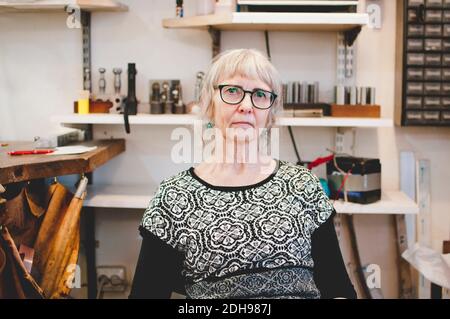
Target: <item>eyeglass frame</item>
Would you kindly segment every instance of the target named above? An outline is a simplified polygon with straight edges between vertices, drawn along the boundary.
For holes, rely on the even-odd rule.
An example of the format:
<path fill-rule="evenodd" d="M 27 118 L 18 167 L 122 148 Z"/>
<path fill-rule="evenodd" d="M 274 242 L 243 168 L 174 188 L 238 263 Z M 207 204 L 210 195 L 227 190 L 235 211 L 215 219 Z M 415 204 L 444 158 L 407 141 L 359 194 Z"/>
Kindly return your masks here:
<path fill-rule="evenodd" d="M 253 107 L 254 107 L 258 109 L 265 110 L 270 109 L 273 105 L 278 96 L 278 95 L 273 92 L 258 88 L 253 89 L 252 91 L 246 90 L 241 86 L 237 85 L 227 84 L 223 84 L 215 86 L 214 85 L 214 89 L 219 89 L 220 95 L 221 98 L 224 103 L 231 105 L 235 105 L 239 104 L 244 100 L 247 93 L 251 94 L 250 95 L 250 99 L 252 103 Z M 242 99 L 239 102 L 233 103 L 226 102 L 223 98 L 222 93 L 222 88 L 227 86 L 239 88 L 244 92 Z M 271 102 L 270 106 L 266 108 L 263 108 L 256 106 L 253 100 L 253 94 L 258 91 L 262 91 L 268 93 L 269 93 L 273 96 L 273 100 Z"/>

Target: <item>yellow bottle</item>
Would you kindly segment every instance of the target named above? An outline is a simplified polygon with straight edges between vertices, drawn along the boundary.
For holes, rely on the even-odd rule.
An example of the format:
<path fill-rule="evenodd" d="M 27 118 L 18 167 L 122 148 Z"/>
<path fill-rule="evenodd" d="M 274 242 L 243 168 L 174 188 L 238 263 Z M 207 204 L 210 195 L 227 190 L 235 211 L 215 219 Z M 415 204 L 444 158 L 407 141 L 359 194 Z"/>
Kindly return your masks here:
<path fill-rule="evenodd" d="M 90 92 L 86 90 L 82 90 L 81 92 L 80 90 L 80 95 L 78 101 L 78 114 L 89 114 L 89 98 Z"/>

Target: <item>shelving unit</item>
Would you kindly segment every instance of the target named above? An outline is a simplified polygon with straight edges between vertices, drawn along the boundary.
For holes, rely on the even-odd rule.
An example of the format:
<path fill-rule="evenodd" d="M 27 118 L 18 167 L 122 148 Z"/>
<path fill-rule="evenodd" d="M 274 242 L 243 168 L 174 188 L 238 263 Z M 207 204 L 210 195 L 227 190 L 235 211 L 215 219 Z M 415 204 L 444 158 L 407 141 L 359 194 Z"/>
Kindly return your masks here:
<path fill-rule="evenodd" d="M 276 123 L 280 126 L 295 126 L 318 127 L 362 127 L 370 128 L 385 127 L 393 127 L 393 120 L 386 118 L 351 118 L 329 117 L 306 118 L 298 117 L 280 117 Z"/>
<path fill-rule="evenodd" d="M 84 207 L 114 208 L 120 208 L 143 209 L 147 208 L 149 203 L 156 188 L 152 189 L 147 189 L 146 187 L 134 186 L 101 185 L 97 185 L 88 185 L 87 191 L 87 195 L 83 203 Z"/>
<path fill-rule="evenodd" d="M 370 127 L 374 128 L 379 127 L 393 127 L 393 120 L 385 118 L 349 118 L 327 117 L 304 118 L 302 117 L 279 117 L 276 124 L 280 126 L 293 126 L 316 127 Z M 140 114 L 135 116 L 129 116 L 130 124 L 135 125 L 193 125 L 195 121 L 199 119 L 196 115 L 180 115 L 164 114 L 160 115 L 144 114 Z M 54 122 L 64 124 L 124 124 L 123 115 L 117 114 L 89 114 L 85 115 L 73 114 L 63 115 L 54 116 L 50 119 Z"/>
<path fill-rule="evenodd" d="M 0 13 L 25 13 L 48 12 L 53 12 L 57 11 L 64 12 L 66 7 L 70 5 L 74 7 L 77 6 L 82 10 L 92 12 L 115 12 L 128 11 L 128 6 L 113 0 L 53 0 L 41 1 L 43 0 L 35 2 L 22 2 L 0 1 Z"/>
<path fill-rule="evenodd" d="M 134 125 L 192 125 L 198 117 L 193 115 L 162 114 L 160 115 L 142 114 L 137 115 L 129 115 L 129 124 Z M 87 114 L 83 115 L 77 114 L 71 114 L 67 115 L 61 115 L 53 116 L 50 121 L 63 124 L 124 124 L 124 116 L 120 114 Z"/>
<path fill-rule="evenodd" d="M 403 192 L 394 190 L 388 190 L 386 191 L 382 191 L 382 195 L 381 200 L 371 204 L 361 204 L 346 202 L 342 200 L 336 201 L 333 203 L 337 213 L 354 214 L 418 214 L 419 210 L 418 205 Z"/>
<path fill-rule="evenodd" d="M 254 30 L 285 31 L 347 31 L 368 24 L 369 18 L 367 14 L 351 13 L 286 13 L 244 12 L 233 12 L 235 13 L 218 14 L 178 18 L 164 19 L 162 23 L 163 27 L 168 28 L 206 28 L 211 27 L 217 30 L 249 31 Z"/>
<path fill-rule="evenodd" d="M 100 185 L 88 185 L 87 197 L 84 202 L 84 207 L 120 208 L 146 209 L 156 188 L 154 189 L 147 189 L 143 187 L 135 186 L 122 186 Z M 333 202 L 337 213 L 350 214 L 418 214 L 418 208 L 414 201 L 410 199 L 403 193 L 399 191 L 387 191 L 382 193 L 382 199 L 374 203 L 365 205 L 347 202 L 341 200 Z"/>

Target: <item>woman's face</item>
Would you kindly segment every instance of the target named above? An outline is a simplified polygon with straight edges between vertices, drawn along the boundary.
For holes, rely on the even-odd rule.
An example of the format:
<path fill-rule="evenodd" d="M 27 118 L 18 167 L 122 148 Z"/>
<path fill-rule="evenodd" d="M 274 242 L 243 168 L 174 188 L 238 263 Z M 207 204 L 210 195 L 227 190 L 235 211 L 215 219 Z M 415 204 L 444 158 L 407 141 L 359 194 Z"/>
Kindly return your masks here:
<path fill-rule="evenodd" d="M 245 142 L 246 138 L 251 141 L 259 135 L 259 130 L 267 127 L 268 120 L 270 109 L 260 109 L 253 107 L 250 94 L 246 94 L 243 100 L 238 104 L 233 105 L 225 103 L 220 96 L 220 90 L 216 88 L 213 100 L 214 106 L 214 119 L 215 127 L 221 130 L 224 137 L 227 138 L 226 132 L 232 132 L 237 138 L 237 142 Z M 221 80 L 218 85 L 224 84 L 240 86 L 247 91 L 252 91 L 255 89 L 260 89 L 268 91 L 273 91 L 267 84 L 260 80 L 250 79 L 236 74 L 235 76 Z"/>

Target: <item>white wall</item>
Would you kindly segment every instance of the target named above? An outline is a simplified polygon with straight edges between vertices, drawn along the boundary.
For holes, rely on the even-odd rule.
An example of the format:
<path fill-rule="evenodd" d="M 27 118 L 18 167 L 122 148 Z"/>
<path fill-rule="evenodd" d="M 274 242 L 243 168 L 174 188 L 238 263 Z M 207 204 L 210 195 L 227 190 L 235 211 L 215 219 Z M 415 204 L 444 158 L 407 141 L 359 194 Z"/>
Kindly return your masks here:
<path fill-rule="evenodd" d="M 0 140 L 26 140 L 45 133 L 54 126 L 48 119 L 53 114 L 71 113 L 73 101 L 82 87 L 81 64 L 81 31 L 66 28 L 64 14 L 42 14 L 0 14 Z M 121 67 L 125 70 L 128 62 L 135 62 L 138 70 L 137 95 L 141 102 L 147 102 L 149 93 L 148 79 L 175 78 L 181 79 L 186 100 L 192 100 L 196 72 L 207 68 L 211 57 L 211 40 L 207 31 L 162 29 L 161 18 L 174 16 L 175 1 L 155 0 L 128 0 L 129 13 L 96 13 L 92 15 L 92 65 L 94 70 L 103 67 L 107 68 L 108 91 L 112 92 L 112 67 Z M 450 238 L 450 216 L 448 207 L 450 171 L 445 161 L 450 157 L 450 128 L 385 128 L 380 129 L 357 129 L 355 155 L 381 158 L 383 187 L 387 189 L 398 188 L 399 180 L 398 158 L 400 150 L 412 150 L 420 157 L 431 159 L 432 186 L 433 247 L 439 250 L 443 240 Z M 164 178 L 190 166 L 173 164 L 169 159 L 172 143 L 169 139 L 172 127 L 160 126 L 132 126 L 132 135 L 126 135 L 122 126 L 107 125 L 94 127 L 95 138 L 112 137 L 127 137 L 127 151 L 96 171 L 94 175 L 95 183 L 136 184 L 151 190 Z M 270 32 L 271 58 L 285 80 L 320 80 L 323 99 L 331 98 L 336 76 L 336 36 L 332 33 L 296 33 Z M 395 2 L 384 0 L 383 29 L 376 31 L 364 28 L 357 41 L 357 84 L 366 86 L 371 85 L 377 87 L 377 98 L 382 107 L 383 116 L 392 116 L 394 107 Z M 128 267 L 130 278 L 134 269 L 140 242 L 137 233 L 137 227 L 142 211 L 124 210 L 97 210 L 97 238 L 100 243 L 97 255 L 99 265 L 123 264 Z M 310 160 L 327 153 L 326 148 L 332 148 L 334 128 L 294 128 L 302 158 Z M 265 50 L 263 32 L 222 32 L 222 49 L 249 47 Z M 379 223 L 373 223 L 370 217 L 358 217 L 359 233 L 377 233 L 378 227 L 384 227 L 391 222 L 388 217 L 377 216 Z M 281 159 L 296 161 L 287 131 L 282 129 Z M 391 273 L 381 283 L 386 283 L 385 296 L 396 297 L 396 287 L 388 284 L 396 276 Z M 185 11 L 186 16 L 194 14 L 195 1 L 187 0 Z M 94 71 L 94 91 L 99 73 Z M 350 134 L 347 134 L 346 144 L 351 144 Z M 316 173 L 323 175 L 323 168 Z"/>

